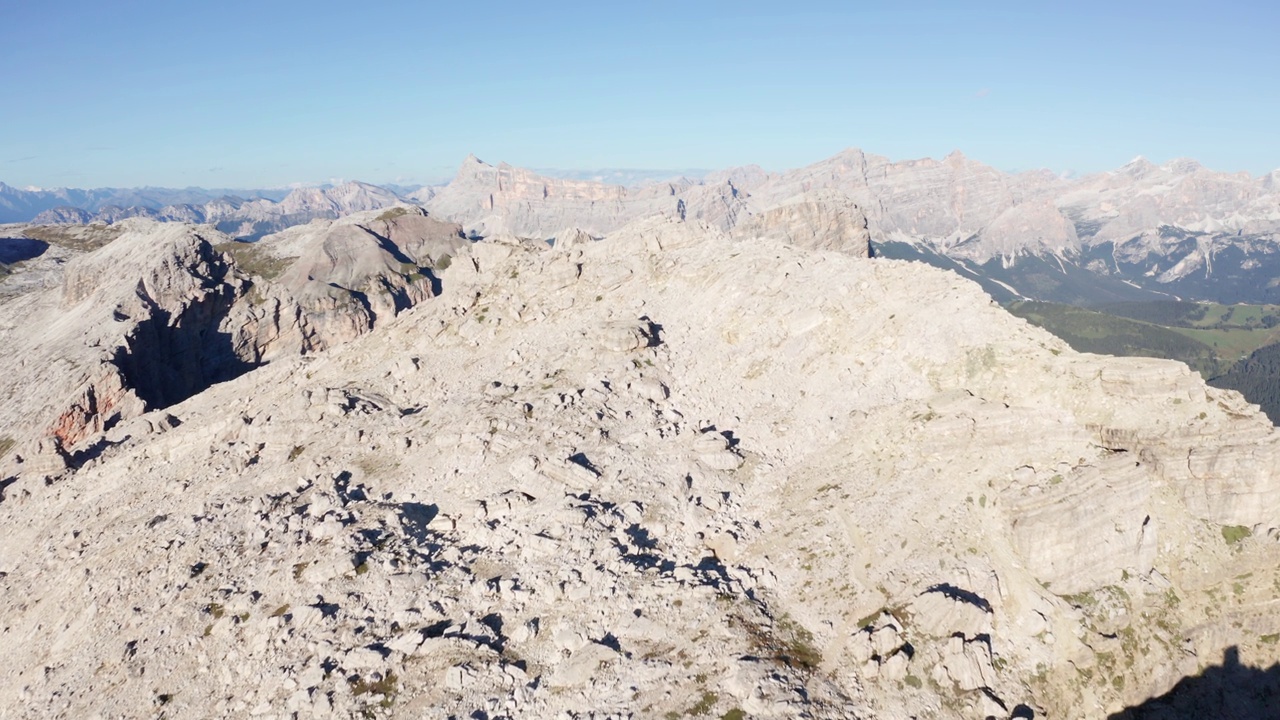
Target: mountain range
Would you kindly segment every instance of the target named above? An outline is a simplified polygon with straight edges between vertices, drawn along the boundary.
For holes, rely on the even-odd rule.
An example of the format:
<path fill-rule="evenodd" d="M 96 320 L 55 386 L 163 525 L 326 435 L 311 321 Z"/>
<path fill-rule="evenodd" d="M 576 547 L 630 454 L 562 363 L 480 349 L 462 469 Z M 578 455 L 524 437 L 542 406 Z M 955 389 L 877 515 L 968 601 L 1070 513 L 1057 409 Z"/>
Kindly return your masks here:
<path fill-rule="evenodd" d="M 94 214 L 107 207 L 158 209 L 171 205 L 199 205 L 225 197 L 235 197 L 251 200 L 255 199 L 280 200 L 290 191 L 281 189 L 240 190 L 192 188 L 107 188 L 85 189 L 62 188 L 50 189 L 12 187 L 0 181 L 0 223 L 34 222 L 45 211 L 58 211 L 53 217 L 59 217 L 73 210 L 83 211 L 84 216 L 75 215 L 78 222 L 80 217 L 92 218 Z"/>
<path fill-rule="evenodd" d="M 23 222 L 111 222 L 130 216 L 211 224 L 236 237 L 252 239 L 302 222 L 403 203 L 418 204 L 441 219 L 462 224 L 470 233 L 551 238 L 561 228 L 576 227 L 599 236 L 638 218 L 654 215 L 702 220 L 727 231 L 760 211 L 808 191 L 823 189 L 844 194 L 865 212 L 875 250 L 885 256 L 922 260 L 975 279 L 999 301 L 1032 299 L 1084 305 L 1151 299 L 1258 303 L 1280 301 L 1280 195 L 1280 170 L 1260 177 L 1213 171 L 1185 158 L 1157 165 L 1139 158 L 1114 171 L 1068 180 L 1045 170 L 1008 174 L 954 152 L 946 158 L 898 161 L 851 149 L 809 166 L 780 173 L 749 166 L 632 186 L 550 176 L 504 164 L 490 165 L 470 155 L 448 185 L 424 187 L 402 194 L 364 183 L 296 190 L 279 199 L 199 198 L 216 191 L 135 191 L 135 196 L 94 191 L 43 191 L 33 194 L 0 185 L 4 208 L 28 208 Z M 66 204 L 36 215 L 28 210 L 58 199 Z M 137 197 L 138 202 L 125 207 L 123 197 Z"/>

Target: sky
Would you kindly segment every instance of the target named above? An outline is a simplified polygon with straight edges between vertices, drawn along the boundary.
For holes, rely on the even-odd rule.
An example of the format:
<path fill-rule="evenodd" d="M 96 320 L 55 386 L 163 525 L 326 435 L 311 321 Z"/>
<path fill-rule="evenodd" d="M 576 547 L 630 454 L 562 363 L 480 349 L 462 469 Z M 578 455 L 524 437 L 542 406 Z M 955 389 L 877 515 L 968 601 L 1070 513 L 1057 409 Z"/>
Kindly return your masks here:
<path fill-rule="evenodd" d="M 853 146 L 897 160 L 945 155 L 955 149 L 1007 172 L 1041 168 L 1080 174 L 1116 168 L 1140 154 L 1155 162 L 1189 156 L 1214 169 L 1259 174 L 1280 168 L 1280 3 L 1234 1 L 925 2 L 649 0 L 631 3 L 591 2 L 240 0 L 0 0 L 0 180 L 17 187 L 184 186 L 251 188 L 346 179 L 408 184 L 446 180 L 467 154 L 529 168 L 720 168 L 755 163 L 773 171 L 803 166 Z"/>

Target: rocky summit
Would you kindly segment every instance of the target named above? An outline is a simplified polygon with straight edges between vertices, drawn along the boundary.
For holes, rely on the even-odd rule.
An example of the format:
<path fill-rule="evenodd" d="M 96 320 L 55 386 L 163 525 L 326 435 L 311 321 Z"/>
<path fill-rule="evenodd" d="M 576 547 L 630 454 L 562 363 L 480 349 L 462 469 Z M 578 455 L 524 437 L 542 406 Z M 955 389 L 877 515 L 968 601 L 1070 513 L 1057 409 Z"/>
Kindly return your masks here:
<path fill-rule="evenodd" d="M 0 473 L 0 711 L 4 717 L 907 718 L 1100 718 L 1142 705 L 1230 657 L 1234 667 L 1268 667 L 1280 659 L 1280 618 L 1273 610 L 1280 574 L 1280 436 L 1256 407 L 1170 361 L 1085 355 L 1003 311 L 976 284 L 920 263 L 870 257 L 867 216 L 847 197 L 799 192 L 738 222 L 676 210 L 607 229 L 508 205 L 559 239 L 554 245 L 497 233 L 473 243 L 455 226 L 405 206 L 313 221 L 247 245 L 205 226 L 130 220 L 116 236 L 48 236 L 49 258 L 26 263 L 0 287 L 7 407 L 0 420 L 5 455 Z M 594 197 L 567 183 L 554 189 L 586 207 L 626 207 L 632 196 Z M 494 182 L 526 182 L 501 169 Z"/>

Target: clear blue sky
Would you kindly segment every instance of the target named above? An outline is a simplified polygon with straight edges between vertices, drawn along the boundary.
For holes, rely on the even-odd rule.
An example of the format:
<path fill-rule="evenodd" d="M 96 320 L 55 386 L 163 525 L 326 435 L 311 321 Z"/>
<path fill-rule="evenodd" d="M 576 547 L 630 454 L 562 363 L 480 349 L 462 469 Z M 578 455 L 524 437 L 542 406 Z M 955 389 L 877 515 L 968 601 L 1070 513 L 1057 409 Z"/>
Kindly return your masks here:
<path fill-rule="evenodd" d="M 756 162 L 772 170 L 801 166 L 854 146 L 896 159 L 943 155 L 954 149 L 1002 169 L 1105 170 L 1141 154 L 1157 162 L 1188 155 L 1215 169 L 1265 172 L 1280 167 L 1280 5 L 1273 2 L 1037 2 L 860 2 L 644 0 L 637 2 L 330 2 L 326 0 L 0 0 L 0 180 L 16 185 L 257 187 L 338 178 L 410 182 L 446 178 L 469 151 L 490 162 L 554 168 L 717 168 Z"/>

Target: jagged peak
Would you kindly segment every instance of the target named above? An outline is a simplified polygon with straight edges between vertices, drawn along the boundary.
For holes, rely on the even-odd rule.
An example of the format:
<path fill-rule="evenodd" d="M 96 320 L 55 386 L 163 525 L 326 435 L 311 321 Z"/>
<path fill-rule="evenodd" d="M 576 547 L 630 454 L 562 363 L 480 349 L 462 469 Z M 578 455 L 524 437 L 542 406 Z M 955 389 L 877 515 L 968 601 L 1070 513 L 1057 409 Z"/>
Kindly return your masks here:
<path fill-rule="evenodd" d="M 459 166 L 459 173 L 469 169 L 482 168 L 492 168 L 494 166 L 484 161 L 473 153 L 469 153 Z"/>

